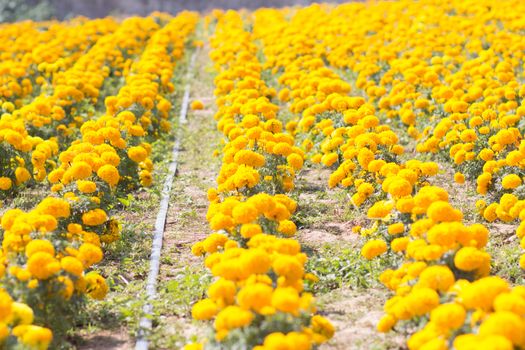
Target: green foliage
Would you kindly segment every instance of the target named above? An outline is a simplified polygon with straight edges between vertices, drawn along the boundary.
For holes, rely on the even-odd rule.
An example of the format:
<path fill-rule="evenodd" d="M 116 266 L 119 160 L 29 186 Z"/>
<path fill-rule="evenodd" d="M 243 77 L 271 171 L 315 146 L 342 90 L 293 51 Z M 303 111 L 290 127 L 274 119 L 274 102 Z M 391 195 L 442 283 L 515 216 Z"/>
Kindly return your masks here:
<path fill-rule="evenodd" d="M 310 257 L 307 266 L 307 271 L 316 275 L 320 281 L 308 285 L 308 290 L 315 294 L 326 293 L 335 289 L 340 288 L 344 285 L 348 285 L 353 288 L 371 288 L 377 286 L 379 273 L 387 266 L 392 266 L 394 257 L 387 254 L 370 261 L 368 261 L 361 256 L 359 249 L 355 248 L 345 249 L 339 252 L 335 251 L 335 247 L 325 247 Z"/>
<path fill-rule="evenodd" d="M 207 288 L 208 288 L 211 282 L 211 276 L 208 274 L 194 267 L 187 266 L 173 279 L 169 280 L 163 285 L 161 293 L 166 294 L 166 298 L 161 298 L 161 300 L 169 300 L 170 305 L 166 305 L 172 312 L 183 313 L 189 313 L 192 304 L 197 300 L 205 296 Z"/>
<path fill-rule="evenodd" d="M 512 242 L 508 239 L 514 237 L 512 231 L 511 231 L 506 234 L 511 236 L 506 239 L 502 232 L 498 232 L 491 237 L 491 241 L 489 244 L 488 250 L 492 257 L 492 274 L 497 275 L 507 280 L 513 284 L 522 285 L 525 281 L 525 277 L 520 267 L 519 262 L 521 251 L 519 246 L 516 242 Z"/>

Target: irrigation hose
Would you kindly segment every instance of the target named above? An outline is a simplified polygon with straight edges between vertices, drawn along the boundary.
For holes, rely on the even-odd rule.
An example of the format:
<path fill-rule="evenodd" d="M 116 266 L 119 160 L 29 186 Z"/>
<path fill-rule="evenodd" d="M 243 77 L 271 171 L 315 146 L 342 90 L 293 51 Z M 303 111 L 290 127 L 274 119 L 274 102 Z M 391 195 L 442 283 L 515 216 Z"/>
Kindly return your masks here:
<path fill-rule="evenodd" d="M 187 116 L 190 94 L 190 81 L 192 77 L 197 50 L 191 56 L 186 75 L 186 82 L 179 118 L 179 127 L 177 131 L 176 138 L 172 151 L 172 158 L 164 184 L 161 196 L 160 207 L 156 219 L 150 261 L 150 266 L 146 286 L 146 295 L 147 301 L 143 308 L 143 312 L 144 316 L 140 319 L 139 328 L 135 350 L 147 350 L 149 345 L 148 336 L 152 328 L 153 307 L 152 302 L 157 297 L 157 283 L 160 266 L 160 260 L 166 221 L 171 191 L 177 169 L 180 150 L 181 140 L 183 133 L 181 126 L 187 122 Z"/>

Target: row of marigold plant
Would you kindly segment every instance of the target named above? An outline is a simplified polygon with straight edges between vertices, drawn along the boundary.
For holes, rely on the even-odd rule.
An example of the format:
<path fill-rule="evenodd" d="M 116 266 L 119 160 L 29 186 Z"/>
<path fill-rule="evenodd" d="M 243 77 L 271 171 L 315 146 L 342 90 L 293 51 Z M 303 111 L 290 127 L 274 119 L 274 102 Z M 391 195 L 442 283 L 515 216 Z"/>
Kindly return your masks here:
<path fill-rule="evenodd" d="M 71 68 L 79 58 L 97 42 L 100 37 L 115 31 L 118 27 L 118 22 L 112 18 L 90 20 L 79 17 L 69 21 L 59 22 L 55 21 L 43 22 L 26 21 L 17 23 L 2 24 L 0 34 L 2 49 L 0 68 L 0 101 L 1 109 L 5 112 L 10 112 L 13 108 L 23 106 L 27 99 L 35 96 L 42 91 L 47 90 L 55 74 Z"/>
<path fill-rule="evenodd" d="M 285 126 L 302 142 L 303 149 L 312 163 L 320 163 L 332 170 L 328 183 L 329 187 L 341 186 L 351 194 L 351 206 L 365 211 L 372 225 L 365 229 L 355 228 L 369 239 L 362 249 L 363 258 L 370 259 L 386 253 L 392 256 L 397 266 L 381 273 L 380 281 L 395 293 L 385 304 L 385 316 L 379 321 L 378 328 L 382 333 L 403 325 L 412 332 L 407 344 L 410 349 L 472 349 L 482 347 L 493 349 L 523 348 L 525 324 L 523 317 L 525 298 L 523 286 L 514 286 L 500 277 L 490 276 L 491 256 L 484 250 L 489 240 L 489 230 L 482 224 L 465 224 L 462 212 L 453 206 L 447 190 L 431 184 L 440 169 L 437 163 L 420 161 L 408 154 L 400 142 L 409 138 L 422 139 L 416 128 L 416 115 L 411 108 L 432 111 L 431 101 L 421 95 L 430 88 L 421 77 L 441 86 L 440 77 L 432 78 L 424 71 L 402 72 L 405 76 L 396 80 L 396 71 L 405 65 L 409 69 L 418 65 L 414 58 L 401 56 L 415 43 L 399 35 L 414 23 L 411 19 L 393 36 L 389 25 L 377 29 L 371 18 L 381 17 L 382 21 L 396 21 L 413 16 L 435 16 L 447 23 L 474 20 L 460 2 L 401 3 L 380 2 L 372 6 L 353 4 L 331 7 L 314 6 L 296 11 L 288 20 L 283 12 L 276 10 L 256 10 L 253 31 L 261 41 L 266 60 L 265 68 L 273 75 L 278 75 L 279 98 L 296 117 Z M 493 12 L 482 3 L 475 8 L 490 18 L 507 19 L 499 10 Z M 515 129 L 508 135 L 495 137 L 488 143 L 494 146 L 500 139 L 506 143 L 516 145 Z M 453 99 L 463 96 L 457 92 L 446 99 L 452 99 L 444 110 L 451 114 L 450 105 L 463 105 L 464 101 Z M 514 198 L 507 210 L 519 215 L 522 201 Z M 400 91 L 407 94 L 393 103 L 394 97 L 387 103 L 381 97 L 388 93 L 395 94 Z M 377 56 L 370 53 L 383 48 L 386 40 L 392 40 L 391 52 L 381 51 Z M 361 37 L 378 39 L 381 44 L 367 49 L 369 43 L 360 41 Z M 518 122 L 521 118 L 501 115 L 508 122 L 497 124 L 506 131 L 509 121 Z M 345 70 L 349 74 L 343 77 L 333 68 Z M 446 31 L 452 27 L 439 23 L 438 28 Z M 432 61 L 439 62 L 435 48 Z M 358 38 L 345 44 L 353 34 Z M 516 18 L 511 16 L 508 20 L 515 24 Z M 419 120 L 429 116 L 421 112 Z M 439 115 L 428 119 L 443 120 Z M 448 46 L 438 46 L 448 52 Z M 449 13 L 452 8 L 457 15 Z"/>
<path fill-rule="evenodd" d="M 120 35 L 136 33 L 133 45 L 139 49 L 141 40 L 146 46 L 137 60 L 131 63 L 125 75 L 125 83 L 115 96 L 105 97 L 106 113 L 101 117 L 91 120 L 87 117 L 80 127 L 81 136 L 59 154 L 56 168 L 48 174 L 47 180 L 51 185 L 49 195 L 28 212 L 17 209 L 7 210 L 2 217 L 1 224 L 3 231 L 2 247 L 0 337 L 3 346 L 10 348 L 19 345 L 36 349 L 47 349 L 55 334 L 55 343 L 59 344 L 64 333 L 83 310 L 86 296 L 96 299 L 104 298 L 109 288 L 104 278 L 94 270 L 102 260 L 104 246 L 119 238 L 120 223 L 110 215 L 117 209 L 118 200 L 140 186 L 150 186 L 152 179 L 151 173 L 153 165 L 149 157 L 151 146 L 147 141 L 152 140 L 169 127 L 168 116 L 172 106 L 168 99 L 173 98 L 174 87 L 172 80 L 175 64 L 182 57 L 187 39 L 194 30 L 198 17 L 195 13 L 183 12 L 162 26 L 154 25 L 151 18 L 126 20 L 120 26 L 128 26 Z M 112 50 L 109 42 L 104 41 L 109 50 L 118 51 L 118 40 L 131 40 L 118 35 Z M 150 32 L 143 33 L 145 28 L 151 28 Z M 142 41 L 150 35 L 148 42 Z"/>
<path fill-rule="evenodd" d="M 21 189 L 43 181 L 51 170 L 56 167 L 58 153 L 66 148 L 80 136 L 80 128 L 86 120 L 94 119 L 104 107 L 102 103 L 106 96 L 114 95 L 124 83 L 123 76 L 127 76 L 133 62 L 142 51 L 151 35 L 169 20 L 169 16 L 158 12 L 146 18 L 128 18 L 119 25 L 112 19 L 87 21 L 84 31 L 80 30 L 77 35 L 78 47 L 83 43 L 87 51 L 78 57 L 72 53 L 69 65 L 61 65 L 62 69 L 51 72 L 47 79 L 42 76 L 35 77 L 30 73 L 47 64 L 55 64 L 60 58 L 50 53 L 49 62 L 29 61 L 27 69 L 23 76 L 31 90 L 37 94 L 24 104 L 19 98 L 15 103 L 7 101 L 2 104 L 3 112 L 0 121 L 0 166 L 0 200 L 11 198 Z M 98 25 L 97 33 L 93 34 L 93 25 Z M 70 27 L 65 25 L 64 31 L 71 33 Z M 86 46 L 89 41 L 92 45 Z"/>
<path fill-rule="evenodd" d="M 291 218 L 297 207 L 297 202 L 289 196 L 294 187 L 294 174 L 302 168 L 305 153 L 295 145 L 294 137 L 283 129 L 283 123 L 278 117 L 278 106 L 270 101 L 275 95 L 275 90 L 268 87 L 261 76 L 262 66 L 258 59 L 253 35 L 244 29 L 245 24 L 237 12 L 231 11 L 225 13 L 217 12 L 214 34 L 210 41 L 212 49 L 210 56 L 216 68 L 215 91 L 218 110 L 215 116 L 218 128 L 224 135 L 226 141 L 222 150 L 222 165 L 217 179 L 218 187 L 208 190 L 209 207 L 207 218 L 214 233 L 192 247 L 192 253 L 206 256 L 205 264 L 215 278 L 208 290 L 206 298 L 196 303 L 192 309 L 193 319 L 214 321 L 210 336 L 198 343 L 188 345 L 185 349 L 311 349 L 331 338 L 335 330 L 328 320 L 316 313 L 313 295 L 305 291 L 305 282 L 316 278 L 304 270 L 307 258 L 295 236 L 297 228 Z"/>

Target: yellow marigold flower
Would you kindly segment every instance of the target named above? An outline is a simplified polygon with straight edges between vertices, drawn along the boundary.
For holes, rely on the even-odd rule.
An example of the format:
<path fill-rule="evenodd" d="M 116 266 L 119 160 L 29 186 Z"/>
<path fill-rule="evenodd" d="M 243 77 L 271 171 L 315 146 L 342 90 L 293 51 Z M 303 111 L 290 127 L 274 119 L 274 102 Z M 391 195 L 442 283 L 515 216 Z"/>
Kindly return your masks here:
<path fill-rule="evenodd" d="M 133 136 L 141 137 L 146 135 L 146 133 L 142 126 L 138 125 L 132 125 L 129 129 L 129 133 Z"/>
<path fill-rule="evenodd" d="M 95 183 L 91 181 L 79 180 L 77 182 L 77 186 L 80 192 L 88 194 L 88 193 L 92 193 L 96 191 L 97 188 Z"/>
<path fill-rule="evenodd" d="M 230 228 L 234 225 L 234 221 L 232 217 L 221 213 L 216 213 L 210 221 L 210 226 L 212 230 L 217 231 L 224 229 L 226 229 L 226 230 Z"/>
<path fill-rule="evenodd" d="M 372 219 L 378 219 L 383 218 L 390 213 L 393 208 L 393 203 L 385 201 L 377 201 L 373 206 L 369 208 L 367 212 L 367 216 Z"/>
<path fill-rule="evenodd" d="M 319 315 L 314 315 L 311 320 L 311 327 L 314 333 L 321 335 L 324 339 L 321 341 L 325 341 L 333 337 L 335 330 L 334 326 L 332 325 L 330 321 L 323 317 Z"/>
<path fill-rule="evenodd" d="M 388 332 L 394 327 L 397 322 L 395 318 L 392 315 L 386 314 L 382 316 L 377 325 L 377 330 L 382 333 L 384 333 Z"/>
<path fill-rule="evenodd" d="M 204 348 L 203 344 L 201 343 L 191 343 L 193 344 L 189 344 L 185 345 L 183 350 L 203 350 Z"/>
<path fill-rule="evenodd" d="M 84 179 L 88 177 L 92 174 L 92 168 L 90 164 L 84 161 L 77 161 L 79 162 L 74 162 L 70 168 L 68 169 L 64 175 L 64 179 L 68 182 L 72 180 L 75 180 Z"/>
<path fill-rule="evenodd" d="M 525 341 L 525 324 L 521 317 L 511 312 L 505 311 L 493 312 L 485 321 L 483 321 L 479 328 L 479 334 L 482 336 L 501 335 L 509 339 L 517 347 Z"/>
<path fill-rule="evenodd" d="M 217 200 L 218 198 L 218 193 L 216 189 L 214 188 L 209 188 L 207 192 L 207 197 L 208 201 L 213 202 Z"/>
<path fill-rule="evenodd" d="M 403 146 L 399 145 L 393 145 L 391 148 L 392 153 L 397 154 L 395 155 L 400 155 L 404 154 L 405 150 Z"/>
<path fill-rule="evenodd" d="M 22 303 L 17 302 L 13 302 L 12 306 L 12 310 L 13 318 L 11 322 L 15 325 L 27 325 L 33 323 L 34 318 L 34 314 L 32 309 L 27 305 Z"/>
<path fill-rule="evenodd" d="M 363 247 L 361 251 L 361 255 L 365 257 L 366 259 L 370 260 L 386 252 L 387 250 L 387 245 L 385 241 L 377 239 L 375 239 L 367 242 Z"/>
<path fill-rule="evenodd" d="M 367 198 L 366 195 L 364 195 L 358 192 L 351 196 L 351 203 L 358 207 L 362 205 Z"/>
<path fill-rule="evenodd" d="M 6 177 L 0 177 L 0 190 L 6 191 L 10 189 L 12 185 L 12 181 L 10 178 Z"/>
<path fill-rule="evenodd" d="M 465 181 L 465 176 L 460 172 L 456 172 L 454 175 L 454 181 L 459 184 L 463 184 Z"/>
<path fill-rule="evenodd" d="M 298 315 L 300 304 L 300 300 L 298 291 L 294 288 L 290 287 L 279 287 L 274 290 L 272 297 L 272 306 L 279 311 L 290 313 L 294 315 Z"/>
<path fill-rule="evenodd" d="M 255 347 L 254 350 L 267 350 L 271 349 L 294 350 L 311 350 L 311 343 L 310 338 L 307 334 L 303 333 L 295 332 L 291 332 L 287 334 L 280 333 L 271 333 L 265 337 L 263 345 L 259 347 Z"/>
<path fill-rule="evenodd" d="M 191 246 L 191 251 L 193 255 L 198 256 L 204 255 L 206 251 L 205 250 L 203 245 L 202 242 L 198 242 Z"/>
<path fill-rule="evenodd" d="M 213 300 L 219 307 L 223 308 L 224 306 L 233 304 L 235 299 L 235 295 L 237 290 L 234 282 L 221 278 L 211 285 L 208 290 L 208 294 L 209 298 Z"/>
<path fill-rule="evenodd" d="M 71 297 L 74 291 L 74 286 L 73 282 L 69 277 L 63 276 L 58 276 L 57 281 L 61 283 L 62 284 L 61 289 L 59 293 L 65 300 L 69 300 Z"/>
<path fill-rule="evenodd" d="M 368 168 L 368 164 L 375 159 L 375 157 L 374 153 L 367 148 L 361 148 L 359 151 L 358 156 L 358 160 L 359 164 L 362 168 L 366 169 Z"/>
<path fill-rule="evenodd" d="M 405 251 L 410 241 L 410 238 L 408 237 L 402 237 L 392 240 L 391 244 L 391 248 L 394 252 L 398 252 Z"/>
<path fill-rule="evenodd" d="M 431 322 L 432 322 L 443 329 L 456 329 L 462 327 L 465 321 L 466 317 L 466 310 L 460 305 L 456 303 L 449 303 L 440 305 L 433 310 L 432 310 L 430 318 Z"/>
<path fill-rule="evenodd" d="M 50 277 L 60 270 L 60 263 L 54 257 L 54 256 L 46 252 L 41 251 L 33 253 L 27 262 L 27 268 L 31 275 L 35 277 L 40 280 L 44 280 Z"/>
<path fill-rule="evenodd" d="M 404 224 L 401 222 L 397 223 L 395 223 L 388 226 L 388 233 L 392 235 L 397 235 L 403 233 L 405 228 Z"/>
<path fill-rule="evenodd" d="M 293 151 L 292 147 L 287 143 L 285 142 L 279 142 L 274 146 L 272 152 L 270 152 L 277 155 L 281 155 L 285 157 L 286 157 L 292 153 Z"/>
<path fill-rule="evenodd" d="M 217 306 L 212 300 L 208 299 L 204 299 L 197 302 L 192 308 L 192 317 L 197 320 L 209 320 L 217 314 L 218 310 Z"/>
<path fill-rule="evenodd" d="M 87 212 L 82 215 L 82 222 L 84 225 L 91 226 L 97 226 L 102 224 L 106 222 L 108 219 L 106 212 L 104 210 L 97 208 L 98 209 L 94 209 Z"/>
<path fill-rule="evenodd" d="M 289 166 L 293 168 L 295 170 L 300 170 L 303 166 L 304 160 L 302 156 L 296 153 L 291 153 L 291 154 L 287 156 L 287 161 Z"/>
<path fill-rule="evenodd" d="M 514 174 L 510 174 L 505 176 L 502 180 L 502 187 L 505 189 L 513 189 L 521 185 L 522 184 L 522 180 L 518 175 Z"/>
<path fill-rule="evenodd" d="M 142 186 L 147 187 L 151 186 L 151 185 L 153 181 L 153 177 L 150 171 L 147 170 L 143 170 L 139 172 L 140 182 Z"/>
<path fill-rule="evenodd" d="M 101 155 L 101 159 L 107 164 L 112 165 L 115 167 L 119 165 L 120 163 L 120 158 L 117 153 L 116 153 L 113 151 L 106 151 L 108 152 L 103 152 Z M 98 170 L 97 173 L 98 175 Z"/>
<path fill-rule="evenodd" d="M 433 162 L 426 162 L 421 164 L 421 170 L 423 174 L 424 175 L 429 176 L 433 176 L 437 174 L 439 170 L 439 167 L 437 163 Z"/>
<path fill-rule="evenodd" d="M 214 325 L 220 339 L 226 335 L 228 331 L 234 329 L 243 327 L 249 325 L 253 319 L 253 315 L 252 312 L 243 309 L 237 306 L 228 306 L 219 312 L 215 320 Z"/>
<path fill-rule="evenodd" d="M 256 220 L 259 214 L 257 208 L 253 205 L 249 203 L 240 203 L 235 206 L 232 212 L 232 215 L 235 222 L 241 224 L 245 224 L 250 223 Z"/>
<path fill-rule="evenodd" d="M 484 225 L 480 224 L 474 224 L 470 226 L 469 225 L 468 229 L 470 233 L 470 238 L 469 244 L 475 243 L 475 247 L 479 249 L 485 247 L 488 241 L 489 233 L 489 231 Z M 462 242 L 460 239 L 460 241 L 463 245 L 467 245 L 466 242 Z M 468 237 L 469 235 L 463 235 L 463 237 Z M 461 240 L 462 236 L 460 236 Z"/>
<path fill-rule="evenodd" d="M 6 111 L 8 112 L 12 112 L 15 108 L 14 104 L 11 102 L 7 101 L 3 103 L 2 102 L 1 108 Z"/>
<path fill-rule="evenodd" d="M 319 281 L 319 277 L 318 277 L 312 273 L 307 273 L 304 275 L 304 279 L 310 281 L 314 283 L 317 283 Z"/>
<path fill-rule="evenodd" d="M 462 289 L 459 294 L 459 297 L 462 303 L 466 308 L 471 309 L 479 308 L 484 310 L 488 310 L 492 309 L 494 300 L 499 294 L 507 292 L 510 290 L 508 283 L 499 277 L 495 276 L 485 277 L 474 282 Z"/>
<path fill-rule="evenodd" d="M 321 163 L 323 155 L 322 157 L 322 155 L 318 153 L 319 154 L 316 154 L 312 155 L 310 159 L 312 163 L 317 164 Z"/>
<path fill-rule="evenodd" d="M 272 287 L 264 283 L 256 283 L 247 285 L 240 290 L 237 295 L 237 300 L 240 306 L 244 309 L 250 310 L 251 309 L 259 313 L 271 312 L 272 297 L 273 289 Z"/>
<path fill-rule="evenodd" d="M 202 243 L 203 248 L 206 252 L 211 253 L 213 253 L 217 251 L 219 246 L 220 247 L 224 246 L 228 239 L 226 235 L 218 233 L 211 233 Z"/>
<path fill-rule="evenodd" d="M 50 241 L 46 240 L 38 239 L 36 239 L 31 241 L 26 245 L 25 252 L 27 257 L 29 258 L 34 254 L 38 252 L 45 252 L 53 256 L 55 255 L 55 250 L 53 245 Z"/>
<path fill-rule="evenodd" d="M 204 105 L 202 101 L 198 100 L 193 100 L 191 104 L 191 109 L 194 110 L 200 110 L 204 109 Z"/>
<path fill-rule="evenodd" d="M 440 222 L 447 221 L 445 222 L 456 221 L 462 221 L 463 215 L 461 211 L 453 208 L 448 202 L 442 201 L 438 201 L 433 203 L 428 207 L 427 212 L 428 217 L 435 222 Z"/>
<path fill-rule="evenodd" d="M 109 185 L 114 186 L 119 183 L 120 177 L 119 173 L 115 166 L 108 164 L 106 164 L 99 168 L 98 172 L 97 170 L 97 175 L 104 181 L 109 184 Z"/>
<path fill-rule="evenodd" d="M 435 290 L 430 288 L 423 287 L 421 288 L 413 289 L 407 297 L 406 303 L 408 308 L 412 315 L 417 316 L 421 316 L 429 312 L 439 305 L 439 295 Z"/>
<path fill-rule="evenodd" d="M 86 268 L 101 261 L 103 257 L 102 250 L 97 246 L 91 243 L 83 243 L 79 248 L 77 258 L 83 263 Z"/>
<path fill-rule="evenodd" d="M 420 274 L 419 277 L 418 285 L 440 291 L 445 292 L 455 283 L 455 279 L 454 275 L 450 269 L 445 266 L 436 265 L 425 268 Z"/>
<path fill-rule="evenodd" d="M 283 204 L 278 202 L 279 203 L 276 203 L 274 209 L 267 213 L 265 213 L 265 217 L 271 220 L 278 221 L 289 219 L 291 215 L 291 213 L 287 206 Z"/>
<path fill-rule="evenodd" d="M 513 350 L 514 348 L 512 342 L 502 335 L 498 335 L 482 336 L 475 334 L 464 334 L 456 337 L 453 342 L 454 349 L 461 350 L 466 350 L 479 348 L 486 347 L 490 349 L 503 350 Z"/>
<path fill-rule="evenodd" d="M 490 205 L 486 207 L 483 211 L 483 215 L 484 219 L 488 221 L 488 222 L 492 222 L 497 219 L 497 216 L 496 211 L 498 207 L 498 204 L 496 203 L 491 203 Z"/>
<path fill-rule="evenodd" d="M 320 160 L 325 166 L 329 167 L 331 166 L 338 161 L 339 157 L 337 153 L 328 153 L 324 155 L 323 155 Z"/>
<path fill-rule="evenodd" d="M 85 277 L 86 283 L 86 293 L 91 297 L 97 300 L 101 300 L 105 298 L 109 290 L 109 288 L 105 280 L 101 275 L 94 271 L 90 271 Z"/>
<path fill-rule="evenodd" d="M 399 177 L 395 177 L 389 184 L 387 188 L 387 192 L 395 198 L 398 198 L 407 196 L 411 194 L 412 192 L 412 186 L 409 181 L 403 178 Z"/>
<path fill-rule="evenodd" d="M 80 276 L 83 272 L 84 271 L 84 267 L 81 261 L 74 257 L 69 256 L 65 256 L 67 257 L 62 258 L 60 262 L 62 269 L 76 276 Z"/>
<path fill-rule="evenodd" d="M 365 182 L 359 184 L 357 189 L 358 193 L 360 193 L 367 196 L 372 194 L 374 191 L 374 187 L 372 184 Z M 356 180 L 356 184 L 357 186 L 357 182 Z"/>
<path fill-rule="evenodd" d="M 244 238 L 250 238 L 254 236 L 262 233 L 262 229 L 260 225 L 256 224 L 244 224 L 241 226 L 240 233 Z"/>
<path fill-rule="evenodd" d="M 495 298 L 494 303 L 494 311 L 507 311 L 512 312 L 518 315 L 523 315 L 525 312 L 525 300 L 522 295 L 519 295 L 514 289 L 511 293 L 504 293 L 500 294 Z"/>
<path fill-rule="evenodd" d="M 34 289 L 38 287 L 39 283 L 37 279 L 33 279 L 31 280 L 27 283 L 27 287 L 30 289 Z"/>
<path fill-rule="evenodd" d="M 4 289 L 0 289 L 0 321 L 5 322 L 7 322 L 10 317 L 11 317 L 13 308 L 13 301 L 11 297 Z"/>
<path fill-rule="evenodd" d="M 16 182 L 18 186 L 19 185 L 23 183 L 28 181 L 31 177 L 31 175 L 27 169 L 23 167 L 17 167 L 15 171 Z"/>
<path fill-rule="evenodd" d="M 479 158 L 485 161 L 486 162 L 492 160 L 494 156 L 494 152 L 490 149 L 484 148 L 486 149 L 481 150 L 479 154 Z"/>
<path fill-rule="evenodd" d="M 289 280 L 297 280 L 303 277 L 304 273 L 304 267 L 296 257 L 287 255 L 281 255 L 275 259 L 272 265 L 273 270 L 277 275 L 286 277 L 288 281 Z"/>
<path fill-rule="evenodd" d="M 135 146 L 129 148 L 127 153 L 130 159 L 137 163 L 139 163 L 143 161 L 147 158 L 148 154 L 148 152 L 141 146 Z"/>
<path fill-rule="evenodd" d="M 51 330 L 39 326 L 31 325 L 19 325 L 14 328 L 12 332 L 19 340 L 23 344 L 34 349 L 44 350 L 48 348 L 52 340 L 53 336 Z"/>
<path fill-rule="evenodd" d="M 280 221 L 278 226 L 277 231 L 287 236 L 291 236 L 295 234 L 297 230 L 297 228 L 294 222 L 289 220 L 283 220 L 281 221 Z M 241 233 L 242 235 L 242 230 Z"/>
<path fill-rule="evenodd" d="M 240 189 L 244 187 L 252 188 L 259 183 L 260 176 L 257 170 L 251 167 L 245 165 L 241 165 L 237 170 L 233 177 L 233 183 L 235 188 Z"/>
<path fill-rule="evenodd" d="M 463 247 L 457 251 L 454 257 L 454 263 L 457 268 L 464 271 L 472 271 L 480 268 L 484 266 L 490 266 L 490 256 L 488 253 L 481 251 L 474 247 Z"/>
<path fill-rule="evenodd" d="M 405 197 L 407 198 L 401 198 L 397 200 L 396 204 L 396 208 L 399 212 L 404 213 L 410 213 L 414 207 L 415 203 L 414 204 L 414 199 L 410 197 Z"/>
<path fill-rule="evenodd" d="M 242 165 L 242 164 L 256 168 L 258 168 L 264 166 L 265 162 L 265 160 L 264 156 L 260 154 L 250 150 L 241 150 L 237 152 L 236 152 L 234 156 L 234 160 L 237 164 Z"/>

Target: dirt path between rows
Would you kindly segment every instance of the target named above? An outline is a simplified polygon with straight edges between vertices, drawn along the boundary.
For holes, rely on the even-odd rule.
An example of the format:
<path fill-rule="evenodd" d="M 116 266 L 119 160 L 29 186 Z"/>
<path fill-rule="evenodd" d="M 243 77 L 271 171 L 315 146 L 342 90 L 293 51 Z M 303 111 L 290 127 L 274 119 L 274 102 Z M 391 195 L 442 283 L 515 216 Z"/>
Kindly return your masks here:
<path fill-rule="evenodd" d="M 190 246 L 206 237 L 210 232 L 205 216 L 208 208 L 207 189 L 215 186 L 220 164 L 220 160 L 213 156 L 215 148 L 219 146 L 220 135 L 214 121 L 213 77 L 210 73 L 210 62 L 208 56 L 208 48 L 204 47 L 197 52 L 194 76 L 191 81 L 190 100 L 201 100 L 206 107 L 201 111 L 189 111 L 187 124 L 183 126 L 182 150 L 179 156 L 179 163 L 177 173 L 172 191 L 164 237 L 158 290 L 159 302 L 154 306 L 157 313 L 150 348 L 155 349 L 171 349 L 180 348 L 190 341 L 192 337 L 204 333 L 204 324 L 191 321 L 191 305 L 203 297 L 210 281 L 210 277 L 204 266 L 202 258 L 192 256 Z"/>

